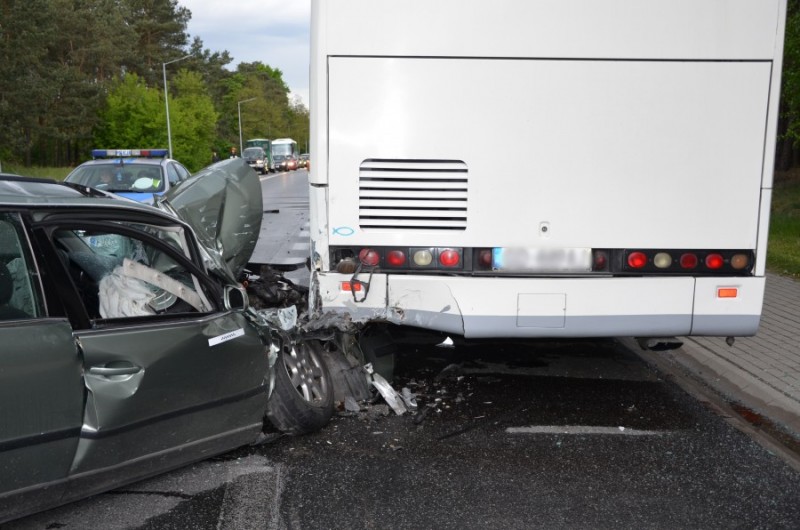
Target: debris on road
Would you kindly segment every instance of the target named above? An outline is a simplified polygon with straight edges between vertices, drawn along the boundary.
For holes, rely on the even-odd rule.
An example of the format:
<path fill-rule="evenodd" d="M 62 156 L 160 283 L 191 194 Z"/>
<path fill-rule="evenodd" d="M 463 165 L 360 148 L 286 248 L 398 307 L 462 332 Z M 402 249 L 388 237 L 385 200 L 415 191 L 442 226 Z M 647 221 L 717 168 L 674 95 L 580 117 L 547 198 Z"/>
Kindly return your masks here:
<path fill-rule="evenodd" d="M 388 382 L 388 381 L 379 374 L 373 370 L 371 364 L 367 364 L 364 368 L 371 380 L 371 384 L 377 389 L 387 403 L 394 411 L 398 415 L 402 415 L 406 413 L 407 409 L 402 398 Z"/>
<path fill-rule="evenodd" d="M 405 404 L 409 411 L 413 411 L 417 410 L 418 406 L 416 399 L 416 395 L 412 393 L 408 387 L 403 387 L 401 391 L 401 396 Z"/>

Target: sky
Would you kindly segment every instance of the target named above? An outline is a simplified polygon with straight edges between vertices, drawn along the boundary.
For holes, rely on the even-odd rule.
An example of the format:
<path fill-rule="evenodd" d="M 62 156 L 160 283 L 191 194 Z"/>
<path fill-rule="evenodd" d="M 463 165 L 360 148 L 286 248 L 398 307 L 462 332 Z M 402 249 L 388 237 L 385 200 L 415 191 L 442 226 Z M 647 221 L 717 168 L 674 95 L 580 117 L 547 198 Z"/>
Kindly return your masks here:
<path fill-rule="evenodd" d="M 223 3 L 218 0 L 178 0 L 178 4 L 189 9 L 192 14 L 187 29 L 191 39 L 198 36 L 203 42 L 203 47 L 213 52 L 228 51 L 233 60 L 227 67 L 233 71 L 239 63 L 259 61 L 282 71 L 284 80 L 291 90 L 291 97 L 297 95 L 308 108 L 309 101 L 309 46 L 310 0 L 229 0 Z"/>

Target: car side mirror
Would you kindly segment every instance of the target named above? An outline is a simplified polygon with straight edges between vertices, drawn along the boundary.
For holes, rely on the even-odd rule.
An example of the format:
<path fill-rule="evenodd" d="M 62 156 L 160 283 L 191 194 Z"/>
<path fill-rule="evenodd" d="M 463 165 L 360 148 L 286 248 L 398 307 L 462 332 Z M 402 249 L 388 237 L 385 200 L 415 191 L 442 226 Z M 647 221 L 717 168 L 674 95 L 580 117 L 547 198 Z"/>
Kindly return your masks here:
<path fill-rule="evenodd" d="M 246 310 L 249 306 L 249 300 L 245 287 L 229 285 L 224 288 L 224 306 L 226 310 Z"/>

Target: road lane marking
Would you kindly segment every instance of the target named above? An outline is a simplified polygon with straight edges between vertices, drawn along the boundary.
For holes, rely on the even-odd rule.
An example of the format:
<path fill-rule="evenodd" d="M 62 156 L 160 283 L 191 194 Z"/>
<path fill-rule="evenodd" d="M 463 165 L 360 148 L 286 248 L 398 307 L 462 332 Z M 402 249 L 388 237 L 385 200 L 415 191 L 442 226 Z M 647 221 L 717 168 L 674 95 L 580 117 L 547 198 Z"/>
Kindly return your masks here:
<path fill-rule="evenodd" d="M 595 426 L 552 425 L 550 426 L 538 426 L 510 427 L 505 430 L 510 434 L 555 434 L 578 435 L 612 435 L 635 436 L 656 436 L 666 434 L 666 431 L 657 431 L 632 429 L 621 426 L 617 427 Z"/>

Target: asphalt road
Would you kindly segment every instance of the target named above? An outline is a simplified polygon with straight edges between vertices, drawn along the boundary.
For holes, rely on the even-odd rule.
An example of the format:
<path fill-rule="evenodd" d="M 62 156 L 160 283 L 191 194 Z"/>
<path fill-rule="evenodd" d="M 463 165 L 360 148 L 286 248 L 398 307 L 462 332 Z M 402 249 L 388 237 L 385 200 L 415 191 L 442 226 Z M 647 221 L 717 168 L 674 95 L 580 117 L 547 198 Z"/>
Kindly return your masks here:
<path fill-rule="evenodd" d="M 9 524 L 10 529 L 81 528 L 213 529 L 296 528 L 796 528 L 800 525 L 800 473 L 741 430 L 735 428 L 718 406 L 687 394 L 669 374 L 661 373 L 617 340 L 561 342 L 533 341 L 520 342 L 490 341 L 452 346 L 400 347 L 394 388 L 407 387 L 417 395 L 418 413 L 396 416 L 379 397 L 356 412 L 341 410 L 328 427 L 317 434 L 296 438 L 284 437 L 257 447 L 247 447 L 134 485 Z M 264 180 L 265 191 L 304 177 L 299 172 Z"/>
<path fill-rule="evenodd" d="M 258 243 L 250 261 L 257 263 L 267 263 L 285 267 L 286 277 L 296 283 L 308 286 L 309 273 L 305 265 L 309 252 L 308 173 L 304 170 L 265 175 L 261 177 L 264 214 Z"/>
<path fill-rule="evenodd" d="M 341 412 L 324 431 L 300 438 L 283 437 L 270 444 L 246 448 L 125 488 L 11 524 L 8 528 L 374 528 L 794 528 L 800 519 L 800 474 L 658 372 L 617 341 L 547 342 L 491 342 L 453 347 L 401 348 L 395 387 L 413 389 L 423 414 L 396 416 L 379 399 L 358 413 Z"/>

